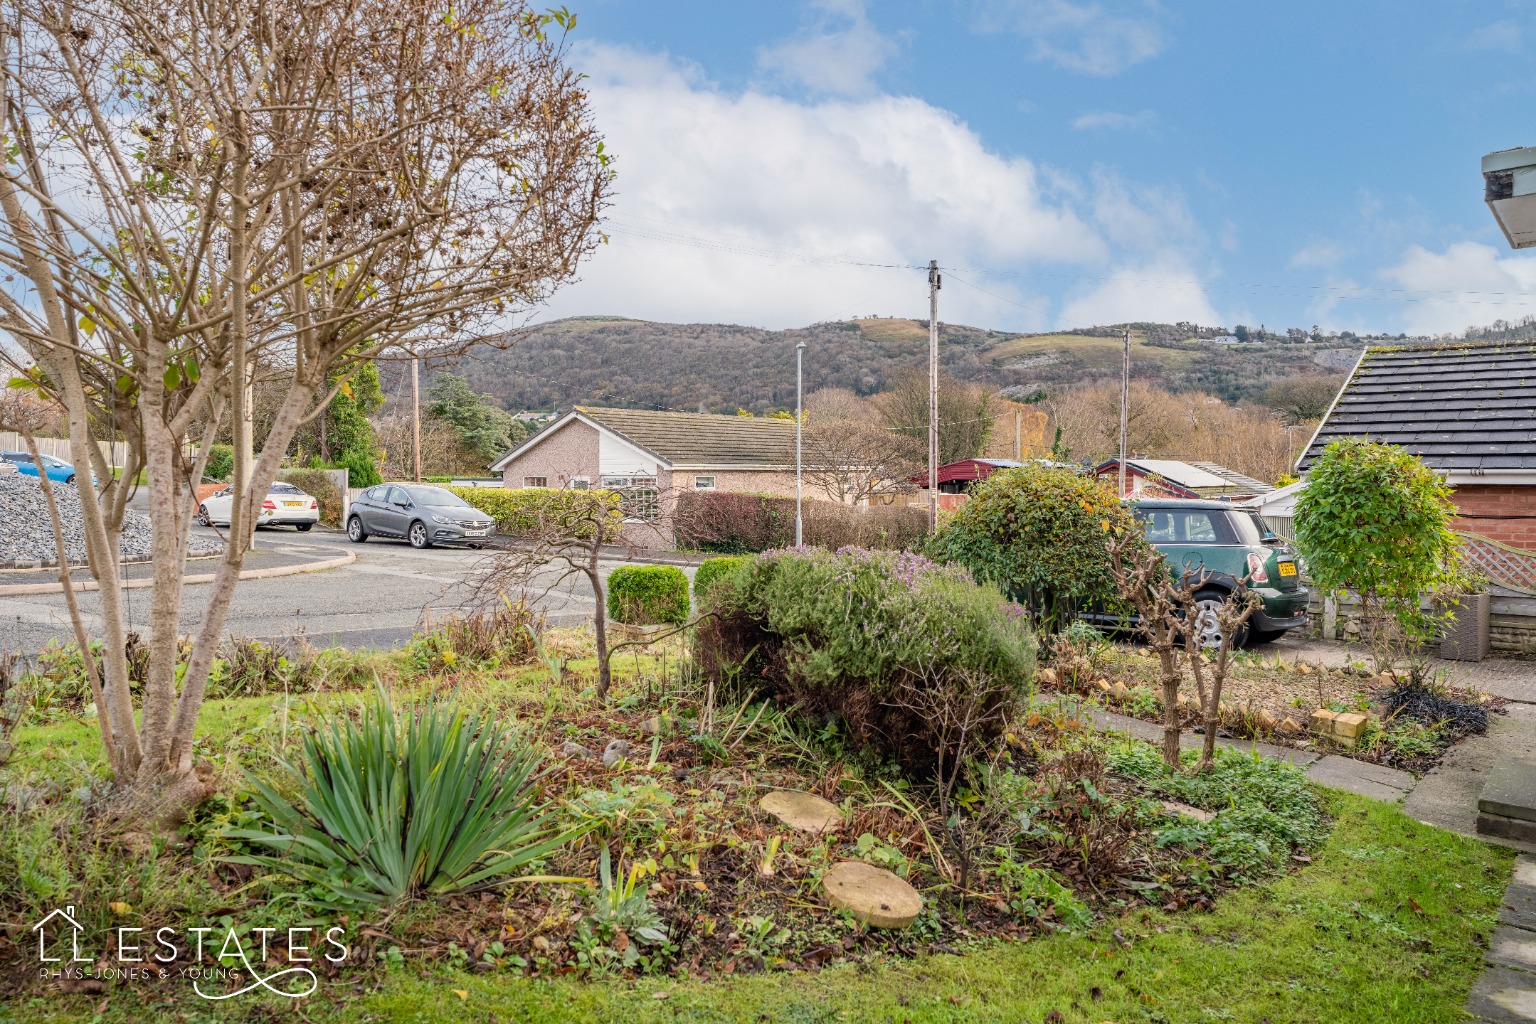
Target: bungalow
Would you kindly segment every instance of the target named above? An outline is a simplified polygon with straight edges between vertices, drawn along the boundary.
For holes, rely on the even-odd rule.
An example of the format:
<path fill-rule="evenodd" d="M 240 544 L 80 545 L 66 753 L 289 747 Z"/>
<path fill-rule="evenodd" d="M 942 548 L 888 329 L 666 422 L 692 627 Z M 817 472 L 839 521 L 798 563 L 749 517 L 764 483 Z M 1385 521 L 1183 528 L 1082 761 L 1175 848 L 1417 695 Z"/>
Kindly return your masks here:
<path fill-rule="evenodd" d="M 794 496 L 795 425 L 792 419 L 751 417 L 578 406 L 558 417 L 492 464 L 490 470 L 501 475 L 504 487 L 605 488 L 625 491 L 650 500 L 654 536 L 636 542 L 650 546 L 670 545 L 669 498 L 686 491 L 732 491 Z"/>
<path fill-rule="evenodd" d="M 1246 500 L 1275 490 L 1271 485 L 1214 463 L 1156 459 L 1126 458 L 1126 489 L 1122 497 L 1158 497 Z M 1119 458 L 1111 458 L 1096 467 L 1091 474 L 1102 480 L 1117 482 L 1119 474 Z"/>
<path fill-rule="evenodd" d="M 1346 436 L 1402 446 L 1444 477 L 1455 488 L 1453 499 L 1459 511 L 1457 530 L 1513 547 L 1536 550 L 1536 342 L 1487 344 L 1431 344 L 1367 349 L 1296 465 L 1301 473 L 1309 469 L 1329 442 Z"/>

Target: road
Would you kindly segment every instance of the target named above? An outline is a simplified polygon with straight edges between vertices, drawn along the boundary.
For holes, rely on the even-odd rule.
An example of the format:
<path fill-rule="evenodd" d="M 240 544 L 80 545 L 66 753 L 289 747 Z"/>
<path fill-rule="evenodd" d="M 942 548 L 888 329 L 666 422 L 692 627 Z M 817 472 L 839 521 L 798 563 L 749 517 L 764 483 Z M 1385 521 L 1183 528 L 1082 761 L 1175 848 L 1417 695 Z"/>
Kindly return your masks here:
<path fill-rule="evenodd" d="M 343 567 L 315 573 L 239 582 L 225 634 L 264 638 L 288 637 L 302 629 L 312 644 L 385 649 L 401 645 L 430 618 L 444 616 L 463 607 L 470 597 L 467 581 L 490 551 L 443 548 L 416 551 L 403 542 L 374 539 L 360 545 L 350 544 L 342 533 L 319 529 L 306 534 L 276 528 L 257 534 L 258 549 L 286 562 L 323 560 L 351 551 L 358 561 Z M 73 640 L 63 594 L 0 598 L 0 649 L 32 655 L 51 639 Z M 593 600 L 583 576 L 561 582 L 536 602 L 554 625 L 574 625 L 592 616 Z M 208 586 L 191 584 L 185 591 L 181 631 L 190 632 L 200 623 Z M 131 626 L 147 630 L 150 589 L 124 590 Z M 89 592 L 77 595 L 89 629 L 97 622 L 99 596 Z M 188 562 L 188 573 L 212 572 L 211 561 Z M 623 562 L 603 562 L 604 575 Z M 552 569 L 539 590 L 556 578 Z"/>

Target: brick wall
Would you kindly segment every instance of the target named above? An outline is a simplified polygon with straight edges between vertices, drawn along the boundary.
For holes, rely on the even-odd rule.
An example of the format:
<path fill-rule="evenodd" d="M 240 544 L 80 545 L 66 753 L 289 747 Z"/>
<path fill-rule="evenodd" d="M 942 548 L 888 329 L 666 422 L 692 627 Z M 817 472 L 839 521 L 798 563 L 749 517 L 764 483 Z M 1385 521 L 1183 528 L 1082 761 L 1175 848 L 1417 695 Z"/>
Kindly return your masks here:
<path fill-rule="evenodd" d="M 678 470 L 673 473 L 678 492 L 695 489 L 695 476 L 714 476 L 716 480 L 715 490 L 736 493 L 759 493 L 792 498 L 795 493 L 795 479 L 793 471 L 708 471 Z M 804 494 L 808 497 L 823 497 L 822 493 L 806 482 Z"/>
<path fill-rule="evenodd" d="M 573 420 L 508 464 L 502 471 L 503 487 L 520 488 L 527 477 L 545 477 L 548 487 L 557 488 L 565 487 L 573 477 L 586 476 L 594 487 L 598 485 L 599 453 L 598 431 L 579 420 Z"/>
<path fill-rule="evenodd" d="M 1453 526 L 1522 549 L 1536 550 L 1536 486 L 1480 485 L 1457 486 L 1452 498 L 1462 514 Z"/>

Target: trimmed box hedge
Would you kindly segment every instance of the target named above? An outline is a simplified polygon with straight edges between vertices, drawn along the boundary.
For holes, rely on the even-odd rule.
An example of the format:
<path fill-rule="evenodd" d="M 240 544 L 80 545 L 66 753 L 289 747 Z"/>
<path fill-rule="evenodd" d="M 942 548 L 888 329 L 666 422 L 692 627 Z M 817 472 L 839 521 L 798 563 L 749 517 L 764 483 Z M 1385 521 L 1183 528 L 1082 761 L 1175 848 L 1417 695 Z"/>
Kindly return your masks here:
<path fill-rule="evenodd" d="M 607 608 L 609 616 L 618 622 L 633 625 L 654 625 L 658 624 L 681 625 L 688 621 L 690 607 L 687 576 L 676 566 L 654 565 L 626 565 L 614 569 L 607 581 Z"/>
<path fill-rule="evenodd" d="M 709 591 L 719 579 L 751 561 L 751 556 L 725 556 L 707 559 L 697 567 L 694 578 L 693 590 L 695 600 L 701 607 Z"/>

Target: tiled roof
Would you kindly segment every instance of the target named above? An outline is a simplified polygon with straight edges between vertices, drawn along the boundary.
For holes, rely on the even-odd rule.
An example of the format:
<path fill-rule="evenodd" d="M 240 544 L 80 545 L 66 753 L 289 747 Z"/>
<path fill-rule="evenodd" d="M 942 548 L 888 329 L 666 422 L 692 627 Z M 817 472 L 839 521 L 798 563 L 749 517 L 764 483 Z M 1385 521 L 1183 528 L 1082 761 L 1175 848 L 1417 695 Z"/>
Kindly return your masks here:
<path fill-rule="evenodd" d="M 1439 470 L 1536 469 L 1536 343 L 1520 342 L 1486 345 L 1421 345 L 1368 351 L 1298 464 L 1306 471 L 1331 441 L 1348 435 L 1401 446 Z"/>
<path fill-rule="evenodd" d="M 794 468 L 795 426 L 792 419 L 671 412 L 580 406 L 577 411 L 674 466 L 696 466 L 725 469 L 735 467 Z"/>

